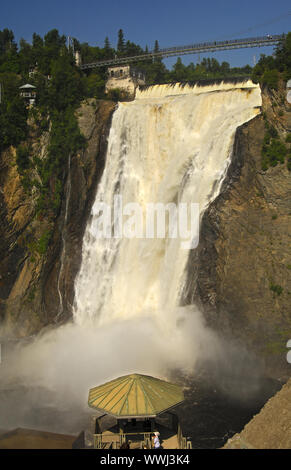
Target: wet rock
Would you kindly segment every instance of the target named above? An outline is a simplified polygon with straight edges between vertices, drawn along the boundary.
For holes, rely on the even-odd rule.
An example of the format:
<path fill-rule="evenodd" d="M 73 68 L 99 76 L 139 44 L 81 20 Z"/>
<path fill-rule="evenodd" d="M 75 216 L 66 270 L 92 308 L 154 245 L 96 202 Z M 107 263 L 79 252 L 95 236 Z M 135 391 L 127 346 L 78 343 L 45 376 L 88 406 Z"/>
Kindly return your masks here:
<path fill-rule="evenodd" d="M 259 116 L 237 129 L 232 160 L 221 193 L 204 214 L 201 230 L 200 242 L 197 250 L 191 254 L 188 265 L 188 280 L 184 303 L 199 302 L 207 318 L 208 324 L 227 337 L 236 338 L 264 361 L 266 373 L 276 377 L 290 377 L 290 366 L 286 360 L 286 344 L 291 335 L 291 317 L 290 306 L 291 284 L 290 232 L 291 222 L 291 175 L 285 162 L 262 172 L 261 163 L 261 150 L 265 131 L 264 116 Z M 280 118 L 280 105 L 274 106 L 274 100 L 280 100 L 266 91 L 263 94 L 263 111 L 270 124 L 274 124 L 283 142 L 291 127 L 291 105 Z"/>
<path fill-rule="evenodd" d="M 2 153 L 0 163 L 0 234 L 1 238 L 0 255 L 0 325 L 2 334 L 20 337 L 34 334 L 49 324 L 65 321 L 72 315 L 73 293 L 73 281 L 80 264 L 82 236 L 98 183 L 104 167 L 108 133 L 115 102 L 89 100 L 82 104 L 78 112 L 78 118 L 81 130 L 87 139 L 88 145 L 85 151 L 72 156 L 70 172 L 64 170 L 64 194 L 60 214 L 53 220 L 49 217 L 35 218 L 35 198 L 33 194 L 28 195 L 24 190 L 17 170 L 15 149 L 11 148 Z M 31 241 L 40 237 L 45 230 L 50 230 L 52 236 L 46 253 L 31 255 Z M 38 142 L 32 138 L 32 146 L 40 158 L 44 158 L 49 140 L 47 133 Z M 72 187 L 67 201 L 69 182 Z M 65 246 L 65 254 L 62 259 L 62 253 Z"/>
<path fill-rule="evenodd" d="M 235 435 L 227 441 L 223 448 L 228 449 L 290 449 L 291 445 L 291 406 L 290 402 L 291 390 L 291 379 L 290 379 L 275 396 L 269 399 L 262 409 L 244 428 L 241 433 Z"/>

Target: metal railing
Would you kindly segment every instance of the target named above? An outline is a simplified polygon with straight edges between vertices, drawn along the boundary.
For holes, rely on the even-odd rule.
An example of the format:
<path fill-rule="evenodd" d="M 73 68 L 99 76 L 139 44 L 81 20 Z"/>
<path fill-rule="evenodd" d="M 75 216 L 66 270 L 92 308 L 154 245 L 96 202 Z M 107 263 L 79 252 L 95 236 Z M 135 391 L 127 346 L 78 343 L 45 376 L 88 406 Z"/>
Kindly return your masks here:
<path fill-rule="evenodd" d="M 122 444 L 126 442 L 128 438 L 138 437 L 141 442 L 141 445 L 145 444 L 149 449 L 151 446 L 151 432 L 144 432 L 122 433 L 114 434 L 105 432 L 100 434 L 94 434 L 93 439 L 94 437 L 94 449 L 102 449 L 108 447 L 109 448 L 116 449 L 121 448 Z"/>
<path fill-rule="evenodd" d="M 34 92 L 21 92 L 20 95 L 22 97 L 32 98 L 36 98 L 36 93 Z"/>
<path fill-rule="evenodd" d="M 103 448 L 119 449 L 123 443 L 127 442 L 128 438 L 138 438 L 133 440 L 141 441 L 140 442 L 141 449 L 144 445 L 150 449 L 151 447 L 151 432 L 144 432 L 122 433 L 114 434 L 104 432 L 106 433 L 96 434 L 93 435 L 94 441 L 94 449 L 105 449 Z M 192 449 L 192 443 L 190 439 L 183 436 L 181 428 L 179 423 L 177 433 L 178 449 Z"/>
<path fill-rule="evenodd" d="M 285 38 L 284 34 L 279 35 L 267 35 L 267 36 L 228 40 L 199 43 L 184 46 L 180 46 L 161 49 L 158 51 L 151 51 L 146 54 L 143 54 L 134 56 L 114 58 L 86 64 L 79 66 L 82 70 L 113 65 L 126 64 L 131 62 L 135 62 L 154 59 L 155 58 L 164 58 L 174 56 L 207 52 L 211 52 L 242 48 L 272 46 L 277 44 Z"/>
<path fill-rule="evenodd" d="M 178 422 L 177 437 L 178 441 L 178 445 L 180 449 L 192 449 L 192 441 L 189 439 L 191 438 L 185 437 L 183 436 L 180 424 Z"/>

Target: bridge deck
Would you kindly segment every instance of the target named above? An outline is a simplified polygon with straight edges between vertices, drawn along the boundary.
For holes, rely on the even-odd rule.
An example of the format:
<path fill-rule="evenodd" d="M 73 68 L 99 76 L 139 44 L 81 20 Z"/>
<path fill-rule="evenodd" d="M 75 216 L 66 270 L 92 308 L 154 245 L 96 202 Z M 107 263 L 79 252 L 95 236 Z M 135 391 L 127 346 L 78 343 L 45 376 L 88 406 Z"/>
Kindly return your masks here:
<path fill-rule="evenodd" d="M 155 58 L 163 58 L 182 55 L 221 51 L 226 50 L 258 47 L 273 46 L 278 44 L 286 36 L 283 34 L 281 35 L 275 35 L 252 38 L 234 39 L 222 41 L 218 41 L 201 43 L 184 46 L 174 47 L 162 49 L 156 52 L 152 51 L 146 54 L 142 54 L 137 56 L 122 57 L 95 62 L 81 65 L 80 68 L 83 70 L 92 68 L 116 65 L 152 59 Z"/>

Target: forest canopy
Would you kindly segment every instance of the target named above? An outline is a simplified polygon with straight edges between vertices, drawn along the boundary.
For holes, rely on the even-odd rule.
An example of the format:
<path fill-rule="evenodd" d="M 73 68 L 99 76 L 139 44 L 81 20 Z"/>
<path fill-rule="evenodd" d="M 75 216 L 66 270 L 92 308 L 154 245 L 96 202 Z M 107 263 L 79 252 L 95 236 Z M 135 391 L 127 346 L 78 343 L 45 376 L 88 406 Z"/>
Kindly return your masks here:
<path fill-rule="evenodd" d="M 52 29 L 43 37 L 34 32 L 31 43 L 21 39 L 17 45 L 13 32 L 7 28 L 0 32 L 0 82 L 2 86 L 2 105 L 13 100 L 18 95 L 17 91 L 20 85 L 29 82 L 37 87 L 38 106 L 50 108 L 55 106 L 57 97 L 60 106 L 70 105 L 87 97 L 104 98 L 104 92 L 106 77 L 106 67 L 91 69 L 82 72 L 75 64 L 74 54 L 78 51 L 81 57 L 82 63 L 87 63 L 119 57 L 123 57 L 144 55 L 149 53 L 148 45 L 144 48 L 125 38 L 123 30 L 118 31 L 116 41 L 116 48 L 112 46 L 108 37 L 105 38 L 103 47 L 91 46 L 87 43 L 81 43 L 75 38 L 71 38 L 69 44 L 65 35 L 60 35 L 57 29 Z M 206 58 L 184 65 L 179 56 L 171 70 L 167 69 L 163 61 L 159 58 L 137 61 L 132 64 L 146 74 L 146 84 L 156 84 L 183 81 L 193 81 L 228 77 L 251 76 L 254 81 L 276 88 L 280 76 L 287 81 L 291 76 L 291 32 L 285 38 L 276 48 L 273 56 L 261 55 L 260 61 L 252 68 L 249 64 L 242 67 L 233 67 L 226 61 L 220 62 L 214 58 Z M 159 51 L 159 42 L 155 39 L 153 51 Z"/>
<path fill-rule="evenodd" d="M 138 60 L 138 55 L 145 55 L 149 53 L 148 45 L 144 48 L 125 38 L 123 30 L 118 30 L 116 47 L 112 46 L 108 37 L 105 38 L 103 47 L 91 46 L 87 43 L 81 43 L 75 38 L 68 39 L 54 28 L 43 37 L 36 33 L 33 34 L 31 43 L 21 39 L 17 45 L 13 32 L 5 27 L 0 33 L 0 83 L 1 89 L 0 112 L 0 152 L 11 145 L 19 146 L 18 157 L 19 171 L 25 176 L 31 161 L 28 148 L 19 145 L 28 137 L 28 115 L 32 113 L 40 132 L 49 127 L 52 129 L 47 164 L 38 169 L 42 177 L 42 190 L 47 191 L 50 175 L 54 171 L 56 178 L 61 178 L 62 166 L 69 153 L 81 147 L 84 142 L 79 132 L 77 122 L 74 114 L 81 101 L 87 98 L 108 99 L 105 93 L 106 67 L 82 71 L 76 64 L 75 55 L 78 51 L 83 64 L 118 57 L 137 56 L 137 60 L 132 64 L 145 74 L 147 84 L 156 84 L 226 78 L 231 77 L 249 77 L 263 85 L 276 89 L 280 78 L 284 80 L 291 78 L 291 33 L 288 33 L 276 48 L 272 56 L 262 55 L 256 66 L 232 67 L 227 61 L 220 62 L 214 58 L 204 58 L 196 63 L 192 62 L 185 66 L 179 56 L 170 71 L 161 59 L 149 56 L 149 60 Z M 19 86 L 29 83 L 36 87 L 37 93 L 36 107 L 29 110 L 19 92 Z M 153 51 L 159 51 L 159 42 L 155 39 Z M 57 157 L 57 149 L 62 149 L 62 158 Z M 68 135 L 73 132 L 73 139 Z M 119 97 L 116 93 L 115 100 Z"/>

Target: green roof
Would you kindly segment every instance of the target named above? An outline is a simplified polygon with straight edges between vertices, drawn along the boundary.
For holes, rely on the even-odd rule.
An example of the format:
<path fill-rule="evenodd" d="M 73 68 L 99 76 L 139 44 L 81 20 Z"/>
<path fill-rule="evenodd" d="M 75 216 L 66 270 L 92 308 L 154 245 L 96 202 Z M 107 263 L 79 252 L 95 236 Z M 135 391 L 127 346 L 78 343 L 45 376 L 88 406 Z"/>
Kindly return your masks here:
<path fill-rule="evenodd" d="M 175 384 L 150 376 L 138 374 L 129 374 L 115 379 L 102 385 L 92 388 L 89 392 L 88 405 L 93 408 L 119 418 L 142 417 L 153 417 L 175 406 L 184 400 L 184 395 L 181 387 Z"/>

